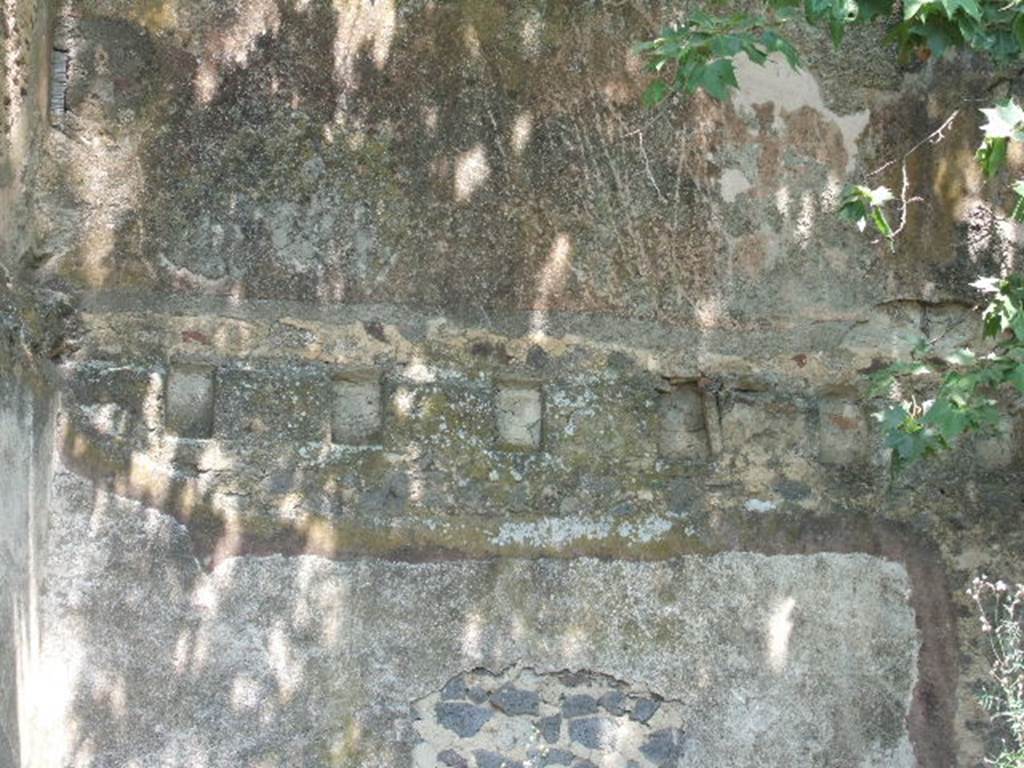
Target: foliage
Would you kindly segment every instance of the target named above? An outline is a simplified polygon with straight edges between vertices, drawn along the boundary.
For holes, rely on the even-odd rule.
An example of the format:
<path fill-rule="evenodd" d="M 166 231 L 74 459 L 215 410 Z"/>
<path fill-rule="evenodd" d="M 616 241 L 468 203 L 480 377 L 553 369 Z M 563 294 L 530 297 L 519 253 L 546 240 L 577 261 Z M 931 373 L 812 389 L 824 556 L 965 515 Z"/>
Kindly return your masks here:
<path fill-rule="evenodd" d="M 931 343 L 923 340 L 913 352 L 910 361 L 896 362 L 872 374 L 869 395 L 890 398 L 891 404 L 876 415 L 892 453 L 893 468 L 897 471 L 912 462 L 950 448 L 963 433 L 975 431 L 997 431 L 1001 424 L 1001 411 L 996 397 L 1002 387 L 1024 394 L 1024 276 L 1012 275 L 1003 279 L 982 278 L 971 285 L 991 298 L 982 315 L 985 338 L 993 340 L 986 355 L 965 348 L 943 357 L 935 356 Z M 936 390 L 934 384 L 936 378 L 941 379 Z"/>
<path fill-rule="evenodd" d="M 1002 581 L 993 582 L 983 575 L 975 579 L 967 592 L 977 607 L 983 633 L 989 642 L 990 682 L 980 699 L 993 720 L 1005 728 L 1011 743 L 1005 744 L 1001 754 L 990 763 L 998 768 L 1024 768 L 1024 584 L 1012 586 Z"/>
<path fill-rule="evenodd" d="M 895 235 L 884 211 L 885 204 L 894 199 L 892 192 L 884 186 L 877 187 L 873 189 L 859 185 L 855 185 L 847 189 L 841 201 L 839 211 L 840 216 L 854 222 L 859 230 L 863 232 L 869 219 L 879 234 L 891 241 Z"/>
<path fill-rule="evenodd" d="M 1013 62 L 1024 54 L 1024 0 L 900 0 L 776 0 L 763 0 L 759 10 L 719 16 L 698 10 L 679 22 L 666 26 L 656 38 L 639 44 L 636 49 L 647 60 L 648 70 L 658 75 L 645 92 L 645 103 L 656 104 L 674 92 L 691 94 L 699 89 L 720 100 L 727 99 L 730 89 L 738 87 L 732 60 L 742 52 L 754 63 L 763 65 L 770 53 L 779 52 L 795 70 L 802 66 L 798 52 L 784 34 L 801 15 L 808 24 L 827 28 L 834 44 L 839 47 L 848 26 L 883 19 L 901 19 L 891 29 L 887 38 L 898 44 L 901 59 L 938 57 L 953 49 L 969 49 L 989 56 L 997 65 Z"/>
<path fill-rule="evenodd" d="M 783 33 L 801 15 L 808 24 L 828 27 L 834 44 L 839 46 L 847 26 L 901 13 L 889 33 L 904 58 L 940 55 L 951 49 L 967 49 L 985 54 L 1000 65 L 1024 58 L 1024 0 L 903 0 L 899 6 L 889 0 L 764 0 L 759 10 L 718 17 L 699 10 L 637 48 L 657 76 L 644 94 L 646 104 L 655 105 L 673 93 L 691 94 L 701 89 L 715 99 L 726 99 L 738 85 L 733 60 L 741 53 L 760 66 L 776 51 L 795 69 L 801 66 L 799 54 Z M 998 391 L 1008 386 L 1024 394 L 1024 315 L 1021 310 L 1024 286 L 1019 275 L 1000 280 L 983 279 L 973 284 L 991 299 L 983 315 L 985 339 L 993 340 L 984 355 L 966 349 L 940 360 L 927 342 L 918 347 L 909 361 L 900 361 L 872 375 L 871 395 L 889 398 L 889 405 L 876 414 L 891 452 L 895 472 L 914 461 L 950 448 L 964 432 L 995 431 L 1002 425 Z M 922 145 L 939 141 L 956 113 L 903 157 L 903 186 L 899 200 L 887 186 L 848 185 L 840 201 L 838 216 L 854 223 L 862 233 L 870 226 L 895 249 L 895 240 L 905 224 L 908 204 L 906 157 Z M 1011 98 L 981 110 L 986 121 L 980 126 L 983 139 L 976 156 L 985 177 L 993 178 L 1004 168 L 1011 143 L 1024 141 L 1024 110 Z M 1010 218 L 1024 223 L 1024 182 L 1022 178 L 1009 186 L 1017 198 Z M 894 228 L 885 209 L 892 203 L 899 204 L 899 226 Z"/>

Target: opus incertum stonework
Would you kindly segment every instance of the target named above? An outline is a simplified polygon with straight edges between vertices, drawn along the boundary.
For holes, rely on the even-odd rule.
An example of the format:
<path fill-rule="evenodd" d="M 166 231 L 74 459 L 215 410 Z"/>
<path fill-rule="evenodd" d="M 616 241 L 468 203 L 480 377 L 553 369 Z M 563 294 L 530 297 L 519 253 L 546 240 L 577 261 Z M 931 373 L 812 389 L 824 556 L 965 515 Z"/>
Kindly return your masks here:
<path fill-rule="evenodd" d="M 905 151 L 982 83 L 977 66 L 945 61 L 900 70 L 875 32 L 861 31 L 840 52 L 805 30 L 808 69 L 742 71 L 740 93 L 724 104 L 697 95 L 649 112 L 639 104 L 646 77 L 630 47 L 678 11 L 674 3 L 456 0 L 7 0 L 2 16 L 0 182 L 0 767 L 656 768 L 975 768 L 994 736 L 974 696 L 987 666 L 963 588 L 977 569 L 1021 579 L 1019 431 L 973 441 L 952 455 L 893 479 L 866 398 L 865 372 L 907 355 L 924 335 L 953 350 L 978 329 L 964 286 L 1016 245 L 975 197 L 980 185 L 966 169 L 978 137 L 959 127 L 909 168 L 928 200 L 912 208 L 897 254 L 871 244 L 831 215 L 843 184 Z"/>

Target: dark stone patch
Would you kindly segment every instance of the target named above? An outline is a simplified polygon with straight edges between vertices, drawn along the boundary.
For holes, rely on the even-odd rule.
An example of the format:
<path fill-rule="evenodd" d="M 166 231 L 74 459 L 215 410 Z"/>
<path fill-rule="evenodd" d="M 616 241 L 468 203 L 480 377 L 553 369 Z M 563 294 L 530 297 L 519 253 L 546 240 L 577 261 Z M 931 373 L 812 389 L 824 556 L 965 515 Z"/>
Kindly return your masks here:
<path fill-rule="evenodd" d="M 682 749 L 683 733 L 673 728 L 667 728 L 652 733 L 645 741 L 640 750 L 643 755 L 657 766 L 668 766 L 682 756 Z"/>
<path fill-rule="evenodd" d="M 508 715 L 523 715 L 530 714 L 534 715 L 538 713 L 539 697 L 536 692 L 505 686 L 491 695 L 490 701 L 493 706 Z"/>
<path fill-rule="evenodd" d="M 631 719 L 642 724 L 646 724 L 657 711 L 660 706 L 660 702 L 656 700 L 644 698 L 637 701 L 630 716 Z"/>
<path fill-rule="evenodd" d="M 607 362 L 608 367 L 620 371 L 625 371 L 635 366 L 634 360 L 629 356 L 624 353 L 617 351 L 613 351 L 608 355 Z"/>
<path fill-rule="evenodd" d="M 471 704 L 452 702 L 443 702 L 435 705 L 435 713 L 439 723 L 462 738 L 470 737 L 476 734 L 493 715 L 493 711 Z"/>
<path fill-rule="evenodd" d="M 608 691 L 599 698 L 599 703 L 606 711 L 615 716 L 623 716 L 626 712 L 626 696 L 620 691 Z"/>
<path fill-rule="evenodd" d="M 544 754 L 539 755 L 539 761 L 535 764 L 542 768 L 547 768 L 547 766 L 571 766 L 575 757 L 574 753 L 564 749 L 553 749 Z"/>
<path fill-rule="evenodd" d="M 473 753 L 476 760 L 477 768 L 524 768 L 522 763 L 495 752 L 484 750 L 477 750 Z"/>
<path fill-rule="evenodd" d="M 448 749 L 438 754 L 437 759 L 440 763 L 451 768 L 469 768 L 469 764 L 468 760 L 454 750 Z"/>
<path fill-rule="evenodd" d="M 598 701 L 592 696 L 585 694 L 576 694 L 565 697 L 562 703 L 562 715 L 567 718 L 577 717 L 596 713 L 598 709 Z"/>
<path fill-rule="evenodd" d="M 610 721 L 606 717 L 597 716 L 580 718 L 569 722 L 569 734 L 570 740 L 590 749 L 600 749 L 604 744 L 604 735 L 611 725 Z"/>
<path fill-rule="evenodd" d="M 571 768 L 598 768 L 594 763 L 587 759 L 580 758 L 572 764 Z"/>
<path fill-rule="evenodd" d="M 475 686 L 467 689 L 466 694 L 470 701 L 479 704 L 485 702 L 488 698 L 488 694 L 486 690 L 479 686 Z"/>
<path fill-rule="evenodd" d="M 811 488 L 807 485 L 797 481 L 786 479 L 782 479 L 773 485 L 773 489 L 786 500 L 797 501 L 807 498 L 811 493 Z"/>
<path fill-rule="evenodd" d="M 464 678 L 460 675 L 448 681 L 441 692 L 441 701 L 463 700 L 467 698 L 467 687 Z"/>
<path fill-rule="evenodd" d="M 371 337 L 382 342 L 386 342 L 387 338 L 381 321 L 373 320 L 374 321 L 364 322 L 363 325 L 365 332 Z"/>
<path fill-rule="evenodd" d="M 582 684 L 586 682 L 588 678 L 586 672 L 570 672 L 566 671 L 559 674 L 558 679 L 564 685 L 568 687 L 574 687 Z"/>
<path fill-rule="evenodd" d="M 479 341 L 472 344 L 470 348 L 471 355 L 479 357 L 489 358 L 498 363 L 507 364 L 512 358 L 503 344 L 494 344 L 488 341 Z"/>
<path fill-rule="evenodd" d="M 536 720 L 534 725 L 547 743 L 556 743 L 560 737 L 561 725 L 561 715 L 553 715 Z"/>
<path fill-rule="evenodd" d="M 541 369 L 547 364 L 549 357 L 546 351 L 540 347 L 535 345 L 530 348 L 527 354 L 526 359 L 527 365 L 536 369 Z"/>

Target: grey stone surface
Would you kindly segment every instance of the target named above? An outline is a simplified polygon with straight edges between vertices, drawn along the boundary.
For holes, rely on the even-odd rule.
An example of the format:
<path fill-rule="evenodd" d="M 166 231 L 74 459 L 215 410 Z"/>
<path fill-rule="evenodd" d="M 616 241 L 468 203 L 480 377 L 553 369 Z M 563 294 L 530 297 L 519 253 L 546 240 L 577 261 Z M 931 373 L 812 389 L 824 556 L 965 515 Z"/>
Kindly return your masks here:
<path fill-rule="evenodd" d="M 660 702 L 650 699 L 640 699 L 634 703 L 630 716 L 633 720 L 643 723 L 647 723 L 660 707 Z"/>
<path fill-rule="evenodd" d="M 493 716 L 493 712 L 487 709 L 467 703 L 449 702 L 442 702 L 437 705 L 435 710 L 438 721 L 441 725 L 463 738 L 476 735 L 487 721 Z"/>
<path fill-rule="evenodd" d="M 523 768 L 523 763 L 512 759 L 504 755 L 486 750 L 476 750 L 474 754 L 477 768 Z"/>
<path fill-rule="evenodd" d="M 675 764 L 684 751 L 682 733 L 672 728 L 667 728 L 656 731 L 648 736 L 641 748 L 641 753 L 656 766 L 666 766 Z"/>
<path fill-rule="evenodd" d="M 48 524 L 49 484 L 54 443 L 55 404 L 46 383 L 22 367 L 4 339 L 0 338 L 0 519 L 0 766 L 30 765 L 35 755 L 41 753 L 48 737 L 45 714 L 45 682 L 34 675 L 42 633 L 40 602 L 43 585 L 43 555 Z"/>
<path fill-rule="evenodd" d="M 614 736 L 614 727 L 612 721 L 603 716 L 591 716 L 573 720 L 568 723 L 569 737 L 571 741 L 589 749 L 603 749 L 611 746 Z"/>
<path fill-rule="evenodd" d="M 490 701 L 493 706 L 508 715 L 536 715 L 538 711 L 539 697 L 535 691 L 524 690 L 509 686 L 501 688 L 490 696 Z"/>
<path fill-rule="evenodd" d="M 289 764 L 314 765 L 332 758 L 353 766 L 409 762 L 417 740 L 401 737 L 411 702 L 442 689 L 453 676 L 480 667 L 499 671 L 519 662 L 552 670 L 596 670 L 675 702 L 689 736 L 687 759 L 693 766 L 785 764 L 806 759 L 801 746 L 786 735 L 806 728 L 842 728 L 846 738 L 822 751 L 811 766 L 868 758 L 894 767 L 914 764 L 903 719 L 915 679 L 917 639 L 913 615 L 906 603 L 907 576 L 898 565 L 862 555 L 766 556 L 743 554 L 685 558 L 661 563 L 613 563 L 594 560 L 449 562 L 414 565 L 381 561 L 332 562 L 314 557 L 233 558 L 207 574 L 198 569 L 184 528 L 156 512 L 101 493 L 63 473 L 55 488 L 47 562 L 46 624 L 55 629 L 44 642 L 43 670 L 75 670 L 54 694 L 52 717 L 92 736 L 93 762 L 121 764 L 155 755 L 168 765 L 231 765 L 287 750 Z M 788 635 L 771 629 L 779 606 L 792 597 L 799 618 Z M 674 641 L 666 645 L 631 628 L 648 620 Z M 762 719 L 751 723 L 741 697 L 758 698 Z M 872 707 L 852 712 L 844 706 L 852 696 L 870 696 Z M 58 734 L 51 745 L 55 754 L 70 754 L 74 743 Z M 134 717 L 122 718 L 120 701 L 131 705 Z M 527 733 L 535 733 L 532 716 L 522 717 Z M 844 672 L 850 668 L 861 670 L 856 683 Z M 892 718 L 867 717 L 877 711 L 893 712 Z M 433 747 L 429 759 L 453 745 Z M 698 626 L 691 619 L 697 609 L 704 619 Z M 81 643 L 68 646 L 72 631 Z"/>
<path fill-rule="evenodd" d="M 215 431 L 226 439 L 245 440 L 261 436 L 284 443 L 326 442 L 330 427 L 330 403 L 327 373 L 321 366 L 293 365 L 223 367 L 217 370 L 216 386 Z"/>
<path fill-rule="evenodd" d="M 216 371 L 211 365 L 177 364 L 172 366 L 167 374 L 165 398 L 165 414 L 166 428 L 170 434 L 188 438 L 209 438 L 213 435 L 214 417 L 214 395 Z"/>
<path fill-rule="evenodd" d="M 705 416 L 702 396 L 694 384 L 680 384 L 672 387 L 670 391 L 662 394 L 659 399 L 659 420 L 658 443 L 659 454 L 667 458 L 691 460 L 702 460 L 708 457 L 710 449 L 709 440 L 705 424 Z"/>
<path fill-rule="evenodd" d="M 514 384 L 504 384 L 499 386 L 497 394 L 497 427 L 500 445 L 505 448 L 534 450 L 540 448 L 543 431 L 543 413 L 542 394 L 539 387 Z"/>
<path fill-rule="evenodd" d="M 820 456 L 822 461 L 833 464 L 856 464 L 864 462 L 870 458 L 871 448 L 868 426 L 864 413 L 856 403 L 832 398 L 823 401 L 820 406 Z"/>
<path fill-rule="evenodd" d="M 442 765 L 449 766 L 449 768 L 469 768 L 470 765 L 467 759 L 454 750 L 449 749 L 441 752 L 437 755 L 437 759 Z"/>
<path fill-rule="evenodd" d="M 372 374 L 365 374 L 361 377 L 357 376 L 338 374 L 333 383 L 332 426 L 332 441 L 341 444 L 359 444 L 378 439 L 381 428 L 382 411 L 381 398 L 381 385 L 378 377 Z"/>
<path fill-rule="evenodd" d="M 617 716 L 625 714 L 627 701 L 625 695 L 620 691 L 609 691 L 601 696 L 599 702 L 601 707 L 611 714 Z"/>
<path fill-rule="evenodd" d="M 53 554 L 47 663 L 15 696 L 51 687 L 41 766 L 407 765 L 417 734 L 405 713 L 456 674 L 533 672 L 542 704 L 537 716 L 496 715 L 474 736 L 480 748 L 522 759 L 511 742 L 533 736 L 563 670 L 586 695 L 667 696 L 647 724 L 602 709 L 631 733 L 685 726 L 691 765 L 904 765 L 911 741 L 922 767 L 979 764 L 986 739 L 972 686 L 986 671 L 974 620 L 958 593 L 975 567 L 1020 580 L 1020 435 L 974 443 L 896 483 L 880 463 L 877 429 L 856 414 L 866 371 L 905 356 L 924 335 L 944 353 L 976 338 L 969 280 L 1022 262 L 1006 213 L 973 174 L 978 125 L 961 108 L 992 85 L 983 63 L 948 59 L 902 69 L 883 43 L 883 23 L 858 27 L 837 54 L 824 34 L 798 29 L 805 70 L 739 65 L 740 88 L 728 102 L 679 97 L 654 114 L 640 106 L 647 75 L 629 48 L 681 13 L 681 4 L 407 0 L 67 0 L 8 0 L 0 26 L 0 340 L 60 370 L 57 448 L 69 468 L 103 487 L 80 492 Z M 955 108 L 962 113 L 942 142 L 915 154 L 909 169 L 913 204 L 894 252 L 861 236 L 832 215 L 842 187 L 903 154 Z M 229 387 L 216 395 L 213 437 L 182 439 L 163 422 L 163 366 L 182 359 L 229 370 Z M 868 552 L 906 566 L 921 638 L 916 668 L 907 605 L 882 586 L 879 561 L 720 561 L 711 554 L 726 552 Z M 47 67 L 67 55 L 65 114 L 47 114 Z M 380 371 L 385 387 L 336 395 L 332 372 Z M 22 590 L 23 562 L 0 564 L 0 594 Z M 488 708 L 493 679 L 467 691 L 470 702 Z M 0 699 L 13 700 L 10 670 L 0 669 Z M 501 401 L 502 386 L 544 392 Z M 630 741 L 624 760 L 648 767 Z"/>
<path fill-rule="evenodd" d="M 588 694 L 573 694 L 565 698 L 562 703 L 562 716 L 566 718 L 571 718 L 596 713 L 598 708 L 598 702 L 594 697 Z"/>
<path fill-rule="evenodd" d="M 561 735 L 562 719 L 560 715 L 551 715 L 537 720 L 535 724 L 538 731 L 544 741 L 550 744 L 558 741 Z"/>

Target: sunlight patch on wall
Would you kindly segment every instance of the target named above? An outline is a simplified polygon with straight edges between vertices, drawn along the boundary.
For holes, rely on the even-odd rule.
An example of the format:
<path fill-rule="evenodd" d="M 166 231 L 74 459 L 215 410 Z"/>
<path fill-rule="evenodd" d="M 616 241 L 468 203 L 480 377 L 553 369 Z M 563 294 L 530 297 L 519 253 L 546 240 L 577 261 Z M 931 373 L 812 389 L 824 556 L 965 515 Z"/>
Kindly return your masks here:
<path fill-rule="evenodd" d="M 233 25 L 208 39 L 195 76 L 194 88 L 197 100 L 203 104 L 208 104 L 215 96 L 220 85 L 223 70 L 229 66 L 242 67 L 246 66 L 260 38 L 267 34 L 276 35 L 282 21 L 277 4 L 271 0 L 255 0 L 247 6 L 245 12 L 238 15 Z"/>
<path fill-rule="evenodd" d="M 793 628 L 792 613 L 795 606 L 795 598 L 789 597 L 782 601 L 774 611 L 768 623 L 767 642 L 768 662 L 773 671 L 778 674 L 784 670 L 788 654 L 791 634 Z"/>
<path fill-rule="evenodd" d="M 547 323 L 546 313 L 550 306 L 552 298 L 564 289 L 571 267 L 572 240 L 567 233 L 559 233 L 555 239 L 546 261 L 540 273 L 537 288 L 537 297 L 534 303 L 535 308 L 531 317 L 531 337 L 535 340 L 543 339 L 546 335 Z"/>
<path fill-rule="evenodd" d="M 516 155 L 521 155 L 525 149 L 531 137 L 533 129 L 533 119 L 532 114 L 528 111 L 524 111 L 517 115 L 512 128 L 511 143 L 513 151 Z"/>
<path fill-rule="evenodd" d="M 484 148 L 482 144 L 478 144 L 461 154 L 456 161 L 454 184 L 455 190 L 455 199 L 459 202 L 465 202 L 487 181 L 491 172 Z"/>
<path fill-rule="evenodd" d="M 389 58 L 396 27 L 396 14 L 394 0 L 334 0 L 338 15 L 337 30 L 334 49 L 335 57 L 335 72 L 339 83 L 347 87 L 355 87 L 354 67 L 357 56 L 363 47 L 369 47 L 370 55 L 377 69 L 383 69 Z"/>

